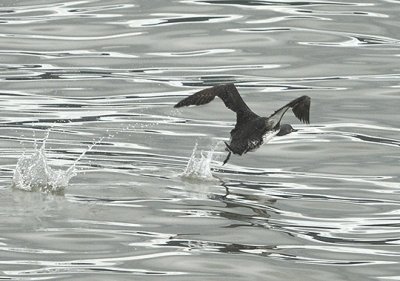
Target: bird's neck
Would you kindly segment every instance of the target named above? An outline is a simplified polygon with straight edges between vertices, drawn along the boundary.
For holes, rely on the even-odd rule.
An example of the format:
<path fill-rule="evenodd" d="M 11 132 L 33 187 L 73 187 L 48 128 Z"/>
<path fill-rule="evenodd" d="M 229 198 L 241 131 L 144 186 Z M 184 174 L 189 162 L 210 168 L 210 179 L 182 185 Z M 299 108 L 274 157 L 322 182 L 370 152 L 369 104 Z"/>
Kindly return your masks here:
<path fill-rule="evenodd" d="M 266 126 L 269 130 L 273 130 L 274 131 L 279 130 L 280 126 L 280 120 L 279 120 L 275 118 L 267 118 L 266 121 Z"/>

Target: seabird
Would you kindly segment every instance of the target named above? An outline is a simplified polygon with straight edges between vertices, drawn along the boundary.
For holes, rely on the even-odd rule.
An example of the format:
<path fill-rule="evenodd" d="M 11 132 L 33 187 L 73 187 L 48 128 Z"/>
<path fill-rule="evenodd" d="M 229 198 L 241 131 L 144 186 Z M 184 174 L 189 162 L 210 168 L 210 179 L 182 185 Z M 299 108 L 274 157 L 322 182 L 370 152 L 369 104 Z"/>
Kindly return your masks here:
<path fill-rule="evenodd" d="M 217 96 L 224 102 L 225 106 L 236 113 L 236 124 L 230 133 L 231 137 L 229 143 L 225 142 L 227 151 L 229 152 L 222 165 L 227 163 L 232 153 L 242 155 L 250 151 L 253 151 L 260 147 L 264 142 L 268 142 L 275 134 L 284 135 L 296 130 L 294 130 L 290 124 L 280 124 L 282 118 L 289 108 L 291 108 L 295 116 L 301 121 L 305 123 L 309 123 L 310 97 L 305 95 L 297 98 L 277 110 L 268 117 L 262 117 L 253 112 L 246 104 L 243 100 L 234 84 L 230 83 L 216 86 L 199 91 L 183 99 L 174 106 L 176 108 L 193 105 L 201 105 L 209 103 Z"/>

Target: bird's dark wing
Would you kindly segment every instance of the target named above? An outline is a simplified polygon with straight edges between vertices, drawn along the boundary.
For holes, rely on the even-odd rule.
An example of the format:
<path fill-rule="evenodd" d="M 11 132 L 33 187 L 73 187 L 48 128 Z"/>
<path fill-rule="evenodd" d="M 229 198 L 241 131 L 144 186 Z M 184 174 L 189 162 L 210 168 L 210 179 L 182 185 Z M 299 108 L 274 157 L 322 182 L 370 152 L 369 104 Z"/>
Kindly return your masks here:
<path fill-rule="evenodd" d="M 305 95 L 295 99 L 289 103 L 274 112 L 269 118 L 270 120 L 274 120 L 275 124 L 279 124 L 283 116 L 289 108 L 292 108 L 292 110 L 294 114 L 298 119 L 304 123 L 309 123 L 310 121 L 310 108 L 311 98 Z"/>
<path fill-rule="evenodd" d="M 295 115 L 298 119 L 304 123 L 310 123 L 310 110 L 311 98 L 307 96 L 303 96 L 291 102 L 293 103 L 292 110 Z"/>
<path fill-rule="evenodd" d="M 219 85 L 199 91 L 189 96 L 177 103 L 174 107 L 177 108 L 185 106 L 194 105 L 201 105 L 206 104 L 210 102 L 217 96 L 222 99 L 226 107 L 234 111 L 237 115 L 237 121 L 238 123 L 243 121 L 250 117 L 258 117 L 254 112 L 253 113 L 243 100 L 234 84 L 227 84 Z"/>

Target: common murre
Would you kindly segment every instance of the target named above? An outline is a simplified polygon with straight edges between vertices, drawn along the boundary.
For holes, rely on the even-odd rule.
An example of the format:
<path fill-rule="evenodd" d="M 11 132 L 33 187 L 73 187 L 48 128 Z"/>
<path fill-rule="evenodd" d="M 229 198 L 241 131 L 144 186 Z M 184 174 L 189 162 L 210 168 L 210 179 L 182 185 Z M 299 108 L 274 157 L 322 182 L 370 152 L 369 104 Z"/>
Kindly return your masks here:
<path fill-rule="evenodd" d="M 209 103 L 217 96 L 222 99 L 226 107 L 235 112 L 237 117 L 235 126 L 230 133 L 231 137 L 229 143 L 225 141 L 226 149 L 229 153 L 223 163 L 226 164 L 232 153 L 242 155 L 250 151 L 253 151 L 260 147 L 264 142 L 268 142 L 274 135 L 285 135 L 295 130 L 288 124 L 280 125 L 281 119 L 290 107 L 295 115 L 301 122 L 309 123 L 310 107 L 311 98 L 305 95 L 295 99 L 277 110 L 273 114 L 268 117 L 262 117 L 253 112 L 246 104 L 243 100 L 234 84 L 230 83 L 216 86 L 199 91 L 189 96 L 177 103 L 174 107 L 176 108 L 193 105 L 201 105 Z"/>

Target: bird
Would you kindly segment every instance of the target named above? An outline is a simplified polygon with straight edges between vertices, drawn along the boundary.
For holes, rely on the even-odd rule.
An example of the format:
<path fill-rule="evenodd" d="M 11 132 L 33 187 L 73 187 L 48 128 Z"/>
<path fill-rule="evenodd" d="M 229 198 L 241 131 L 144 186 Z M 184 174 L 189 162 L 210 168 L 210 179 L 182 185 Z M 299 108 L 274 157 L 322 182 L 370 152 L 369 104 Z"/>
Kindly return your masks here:
<path fill-rule="evenodd" d="M 236 122 L 235 127 L 231 130 L 229 143 L 225 141 L 227 156 L 223 163 L 224 166 L 228 161 L 232 153 L 240 156 L 248 152 L 257 150 L 262 144 L 267 142 L 277 134 L 282 135 L 295 131 L 291 125 L 287 124 L 280 124 L 285 113 L 291 108 L 295 116 L 301 121 L 308 124 L 310 121 L 310 110 L 311 98 L 306 95 L 301 96 L 295 99 L 278 109 L 268 117 L 262 117 L 252 111 L 244 101 L 233 83 L 227 83 L 213 86 L 199 91 L 183 99 L 174 105 L 174 109 L 186 106 L 197 105 L 203 105 L 208 103 L 218 96 L 224 103 L 226 107 L 236 113 Z"/>

